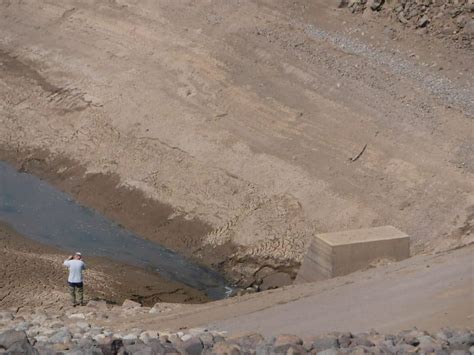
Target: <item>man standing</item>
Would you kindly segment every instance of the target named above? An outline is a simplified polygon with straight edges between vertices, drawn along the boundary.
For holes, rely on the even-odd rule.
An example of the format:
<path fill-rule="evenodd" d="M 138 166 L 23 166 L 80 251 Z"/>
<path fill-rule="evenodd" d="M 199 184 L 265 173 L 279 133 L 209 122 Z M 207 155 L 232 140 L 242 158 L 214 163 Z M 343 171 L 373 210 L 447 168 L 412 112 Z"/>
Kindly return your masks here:
<path fill-rule="evenodd" d="M 69 256 L 69 258 L 63 262 L 65 266 L 69 269 L 68 283 L 73 307 L 79 304 L 84 306 L 83 291 L 83 277 L 82 272 L 86 267 L 85 263 L 81 260 L 82 256 L 80 252 L 77 252 L 73 255 Z M 79 303 L 76 303 L 76 290 L 77 288 L 78 299 Z"/>

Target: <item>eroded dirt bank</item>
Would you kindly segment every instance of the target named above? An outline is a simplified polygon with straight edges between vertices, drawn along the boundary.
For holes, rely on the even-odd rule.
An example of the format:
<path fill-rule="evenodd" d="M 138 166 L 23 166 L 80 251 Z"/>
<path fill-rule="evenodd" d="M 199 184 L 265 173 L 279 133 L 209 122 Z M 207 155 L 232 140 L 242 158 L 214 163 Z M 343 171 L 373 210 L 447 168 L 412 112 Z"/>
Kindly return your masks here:
<path fill-rule="evenodd" d="M 34 173 L 42 175 L 130 229 L 225 271 L 235 280 L 253 280 L 274 273 L 288 282 L 304 252 L 308 241 L 315 233 L 390 224 L 413 236 L 413 253 L 457 247 L 472 240 L 473 194 L 472 96 L 472 53 L 408 35 L 399 40 L 392 39 L 375 19 L 355 18 L 329 0 L 307 1 L 178 2 L 134 1 L 31 1 L 3 1 L 0 6 L 0 145 L 19 154 L 12 159 Z M 365 145 L 364 154 L 353 161 Z"/>

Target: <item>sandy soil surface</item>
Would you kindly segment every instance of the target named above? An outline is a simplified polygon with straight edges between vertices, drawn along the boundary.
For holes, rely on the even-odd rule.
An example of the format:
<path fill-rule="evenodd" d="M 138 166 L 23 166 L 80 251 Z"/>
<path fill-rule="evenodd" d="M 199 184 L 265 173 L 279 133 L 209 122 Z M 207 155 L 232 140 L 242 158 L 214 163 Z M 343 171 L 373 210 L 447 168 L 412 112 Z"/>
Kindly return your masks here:
<path fill-rule="evenodd" d="M 258 274 L 263 263 L 271 273 L 276 269 L 292 275 L 313 233 L 391 224 L 413 236 L 413 252 L 454 247 L 472 241 L 473 201 L 473 88 L 472 53 L 420 36 L 402 36 L 394 41 L 376 19 L 352 16 L 344 9 L 337 9 L 333 0 L 306 1 L 249 0 L 237 2 L 207 1 L 74 1 L 6 1 L 0 3 L 0 144 L 27 170 L 40 166 L 54 167 L 47 175 L 56 175 L 60 186 L 145 237 L 184 252 L 228 272 L 235 279 L 265 277 Z M 160 208 L 151 214 L 113 193 L 114 188 L 135 190 L 147 201 L 155 201 Z M 103 174 L 111 179 L 104 185 Z"/>
<path fill-rule="evenodd" d="M 170 312 L 157 315 L 143 315 L 129 317 L 126 325 L 111 319 L 105 324 L 120 330 L 138 327 L 145 329 L 165 329 L 174 330 L 190 328 L 207 328 L 219 330 L 233 336 L 256 332 L 269 337 L 278 334 L 297 334 L 301 336 L 310 336 L 336 331 L 364 332 L 373 329 L 381 331 L 398 331 L 416 327 L 434 332 L 446 327 L 474 329 L 474 300 L 472 296 L 474 289 L 474 245 L 457 250 L 426 256 L 418 256 L 399 262 L 318 283 L 313 283 L 287 287 L 256 294 L 195 306 L 178 305 Z"/>
<path fill-rule="evenodd" d="M 20 236 L 5 225 L 0 224 L 0 308 L 31 308 L 41 306 L 45 308 L 56 308 L 69 305 L 67 285 L 67 270 L 61 263 L 69 256 L 66 252 L 43 245 Z M 125 298 L 134 299 L 148 305 L 152 305 L 158 302 L 178 302 L 197 303 L 207 301 L 206 297 L 194 289 L 165 280 L 158 275 L 138 268 L 114 262 L 101 258 L 90 258 L 84 257 L 89 269 L 84 273 L 85 283 L 85 300 L 96 299 L 101 299 L 120 304 Z"/>

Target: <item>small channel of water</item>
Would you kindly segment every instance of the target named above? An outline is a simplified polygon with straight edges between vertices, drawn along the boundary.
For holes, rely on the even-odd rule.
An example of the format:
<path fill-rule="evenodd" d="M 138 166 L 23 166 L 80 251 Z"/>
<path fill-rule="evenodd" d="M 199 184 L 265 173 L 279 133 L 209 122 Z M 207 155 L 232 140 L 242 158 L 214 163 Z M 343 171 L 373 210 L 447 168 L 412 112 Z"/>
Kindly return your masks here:
<path fill-rule="evenodd" d="M 184 257 L 158 244 L 143 239 L 124 229 L 101 215 L 95 210 L 82 206 L 75 202 L 71 196 L 58 190 L 46 182 L 32 175 L 18 172 L 7 163 L 0 161 L 0 220 L 9 224 L 18 232 L 25 236 L 45 244 L 57 247 L 66 251 L 72 251 L 79 250 L 86 255 L 101 256 L 145 268 L 151 268 L 167 279 L 177 281 L 205 292 L 211 299 L 218 299 L 226 297 L 232 290 L 227 284 L 226 280 L 219 274 L 196 264 Z"/>

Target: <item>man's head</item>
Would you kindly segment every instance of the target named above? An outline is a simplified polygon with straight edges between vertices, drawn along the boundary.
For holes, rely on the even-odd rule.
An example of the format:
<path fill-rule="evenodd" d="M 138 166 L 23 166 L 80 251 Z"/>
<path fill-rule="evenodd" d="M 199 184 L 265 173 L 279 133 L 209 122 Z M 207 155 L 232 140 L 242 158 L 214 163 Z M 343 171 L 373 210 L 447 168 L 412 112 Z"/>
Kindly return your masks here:
<path fill-rule="evenodd" d="M 82 254 L 80 252 L 76 252 L 74 256 L 74 259 L 79 260 L 82 258 Z"/>

